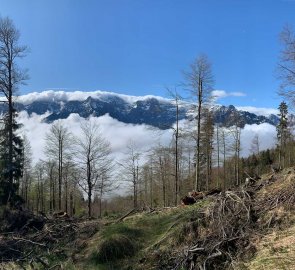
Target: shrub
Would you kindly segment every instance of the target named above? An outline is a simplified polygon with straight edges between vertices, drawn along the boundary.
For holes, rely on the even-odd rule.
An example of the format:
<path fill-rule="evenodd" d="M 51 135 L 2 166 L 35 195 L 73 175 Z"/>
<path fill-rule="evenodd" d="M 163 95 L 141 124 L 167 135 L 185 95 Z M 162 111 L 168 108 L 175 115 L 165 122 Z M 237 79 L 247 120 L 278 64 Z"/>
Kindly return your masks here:
<path fill-rule="evenodd" d="M 123 235 L 117 234 L 116 234 L 105 240 L 104 240 L 100 246 L 99 250 L 96 255 L 96 259 L 99 263 L 114 262 L 115 260 L 123 258 L 128 256 L 130 257 L 134 255 L 136 251 L 137 248 L 135 243 L 129 238 Z"/>

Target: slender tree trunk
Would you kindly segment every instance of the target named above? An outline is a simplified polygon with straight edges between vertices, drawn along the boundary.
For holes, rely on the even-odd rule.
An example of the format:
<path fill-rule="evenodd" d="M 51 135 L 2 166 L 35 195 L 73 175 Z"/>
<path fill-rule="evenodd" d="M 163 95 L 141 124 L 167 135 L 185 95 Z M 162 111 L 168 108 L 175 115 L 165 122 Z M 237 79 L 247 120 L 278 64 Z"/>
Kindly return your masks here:
<path fill-rule="evenodd" d="M 57 210 L 56 209 L 56 195 L 55 197 L 56 191 L 56 179 L 55 177 L 51 180 L 53 180 L 52 183 L 52 192 L 53 190 L 52 197 L 52 203 L 53 211 Z"/>
<path fill-rule="evenodd" d="M 66 176 L 65 183 L 65 210 L 68 214 L 68 180 Z"/>
<path fill-rule="evenodd" d="M 144 187 L 145 201 L 146 205 L 148 202 L 148 173 L 146 169 L 144 171 Z"/>
<path fill-rule="evenodd" d="M 91 205 L 92 207 L 92 188 L 91 175 L 90 160 L 88 156 L 87 161 L 87 176 L 88 192 L 88 217 L 91 218 L 92 212 Z"/>
<path fill-rule="evenodd" d="M 25 188 L 25 192 L 24 197 L 26 206 L 28 207 L 28 182 L 27 184 L 28 179 L 26 179 Z"/>
<path fill-rule="evenodd" d="M 73 216 L 74 214 L 74 204 L 73 195 L 73 191 L 71 191 L 70 194 L 70 216 Z"/>
<path fill-rule="evenodd" d="M 45 212 L 45 205 L 44 201 L 45 201 L 44 195 L 44 191 L 43 182 L 41 182 L 40 186 L 41 190 L 40 191 L 41 203 L 41 207 L 40 207 L 42 212 Z"/>
<path fill-rule="evenodd" d="M 207 178 L 206 188 L 207 192 L 209 190 L 209 186 L 211 181 L 211 155 L 210 157 L 211 153 L 211 152 L 209 148 L 210 147 L 210 143 L 208 146 L 207 153 L 208 157 L 207 155 L 207 175 L 206 179 Z"/>
<path fill-rule="evenodd" d="M 133 172 L 133 207 L 136 208 L 137 208 L 138 204 L 137 206 L 137 191 L 138 175 L 138 166 L 134 165 Z"/>
<path fill-rule="evenodd" d="M 59 139 L 59 176 L 58 174 L 59 179 L 58 188 L 59 188 L 58 193 L 58 205 L 60 211 L 62 208 L 62 173 L 63 159 L 63 155 L 62 151 L 63 151 L 62 139 L 60 137 Z"/>
<path fill-rule="evenodd" d="M 166 186 L 165 175 L 164 170 L 165 170 L 163 161 L 161 157 L 161 155 L 159 158 L 160 172 L 162 184 L 162 193 L 163 205 L 165 208 L 166 204 Z"/>
<path fill-rule="evenodd" d="M 178 148 L 179 130 L 179 109 L 178 100 L 176 100 L 176 122 L 175 139 L 175 203 L 174 201 L 175 206 L 177 206 L 179 197 L 178 193 L 179 189 L 178 184 L 179 186 L 179 165 Z"/>
<path fill-rule="evenodd" d="M 191 174 L 191 153 L 189 148 L 188 153 L 188 175 L 190 178 Z"/>
<path fill-rule="evenodd" d="M 240 159 L 240 130 L 238 130 L 237 137 L 238 135 L 237 144 L 237 184 L 240 185 L 240 163 L 239 165 L 240 161 L 239 163 Z"/>
<path fill-rule="evenodd" d="M 225 134 L 223 130 L 223 138 L 222 136 L 223 140 L 223 189 L 225 192 L 226 188 L 226 176 L 227 178 L 226 171 L 226 147 Z"/>
<path fill-rule="evenodd" d="M 51 173 L 50 172 L 49 185 L 49 210 L 50 214 L 53 213 L 53 181 Z"/>
<path fill-rule="evenodd" d="M 8 111 L 9 117 L 8 115 L 8 120 L 9 146 L 8 161 L 8 165 L 9 171 L 8 178 L 10 189 L 7 203 L 12 199 L 11 197 L 13 190 L 13 113 L 12 94 L 12 87 L 10 84 L 9 89 L 10 87 L 8 102 L 8 107 L 9 107 Z M 11 77 L 11 71 L 9 68 L 9 76 Z M 8 80 L 11 82 L 11 78 Z"/>
<path fill-rule="evenodd" d="M 202 97 L 202 83 L 201 78 L 199 78 L 198 83 L 198 106 L 197 125 L 197 136 L 196 155 L 196 176 L 195 189 L 199 191 L 200 189 L 200 149 L 201 131 L 201 115 Z"/>
<path fill-rule="evenodd" d="M 100 191 L 99 206 L 99 216 L 101 219 L 102 215 L 102 201 L 103 191 L 101 187 Z"/>
<path fill-rule="evenodd" d="M 216 182 L 217 188 L 220 188 L 220 148 L 219 133 L 219 126 L 217 125 L 216 133 L 217 139 L 216 138 L 217 142 L 217 184 Z"/>
<path fill-rule="evenodd" d="M 88 193 L 88 218 L 91 218 L 92 212 L 92 200 L 91 202 L 92 198 L 92 192 L 91 188 L 89 188 Z"/>
<path fill-rule="evenodd" d="M 151 166 L 150 171 L 150 206 L 152 209 L 153 205 L 153 171 Z"/>

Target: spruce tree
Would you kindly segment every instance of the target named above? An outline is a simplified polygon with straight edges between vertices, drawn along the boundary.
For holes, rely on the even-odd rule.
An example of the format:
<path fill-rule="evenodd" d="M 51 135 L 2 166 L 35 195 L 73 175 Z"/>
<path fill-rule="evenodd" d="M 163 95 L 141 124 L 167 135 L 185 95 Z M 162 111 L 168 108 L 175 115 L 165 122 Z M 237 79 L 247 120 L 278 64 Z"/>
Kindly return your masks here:
<path fill-rule="evenodd" d="M 16 198 L 18 187 L 18 183 L 22 173 L 22 142 L 20 137 L 15 134 L 19 126 L 16 122 L 16 112 L 14 104 L 14 98 L 19 87 L 27 78 L 26 72 L 20 69 L 17 63 L 19 59 L 25 56 L 27 49 L 25 46 L 19 46 L 19 40 L 20 34 L 10 18 L 0 18 L 0 93 L 2 93 L 5 99 L 4 102 L 7 106 L 7 112 L 2 120 L 1 141 L 1 153 L 0 151 L 1 169 L 0 196 L 0 203 L 5 204 L 9 203 L 13 204 Z"/>
<path fill-rule="evenodd" d="M 4 116 L 3 120 L 4 124 L 0 134 L 1 139 L 0 146 L 1 169 L 0 180 L 0 204 L 4 205 L 8 203 L 8 202 L 13 205 L 21 200 L 17 194 L 19 186 L 19 181 L 22 176 L 23 170 L 23 141 L 21 137 L 17 135 L 17 131 L 21 125 L 17 123 L 15 119 L 16 115 L 16 110 L 13 110 L 12 135 L 12 163 L 10 160 L 9 143 L 9 139 L 8 141 L 10 127 L 9 118 L 9 113 L 7 112 Z M 12 180 L 10 179 L 12 175 Z"/>
<path fill-rule="evenodd" d="M 278 115 L 280 119 L 279 123 L 277 126 L 277 135 L 279 154 L 279 165 L 284 167 L 285 148 L 288 136 L 288 117 L 287 119 L 288 111 L 288 107 L 286 103 L 285 102 L 281 102 L 278 109 L 279 109 L 279 113 Z"/>

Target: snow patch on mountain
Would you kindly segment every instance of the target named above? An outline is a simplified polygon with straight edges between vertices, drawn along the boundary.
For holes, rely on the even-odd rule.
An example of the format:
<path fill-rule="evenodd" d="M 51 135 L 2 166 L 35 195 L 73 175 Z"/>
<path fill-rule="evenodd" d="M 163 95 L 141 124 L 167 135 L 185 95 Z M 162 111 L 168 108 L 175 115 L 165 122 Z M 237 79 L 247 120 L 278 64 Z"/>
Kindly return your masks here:
<path fill-rule="evenodd" d="M 140 96 L 133 96 L 104 91 L 100 91 L 100 90 L 88 92 L 80 91 L 74 91 L 70 92 L 62 91 L 47 90 L 42 92 L 34 92 L 24 95 L 18 96 L 16 101 L 21 103 L 25 105 L 28 105 L 34 102 L 39 101 L 55 101 L 59 102 L 74 101 L 72 100 L 79 101 L 84 101 L 89 97 L 101 100 L 105 102 L 115 97 L 118 97 L 129 103 L 133 103 L 140 100 L 145 100 L 155 98 L 163 102 L 170 102 L 170 100 L 159 96 L 150 95 Z"/>
<path fill-rule="evenodd" d="M 45 137 L 51 126 L 56 120 L 60 121 L 76 136 L 80 135 L 80 124 L 84 121 L 92 121 L 100 126 L 103 134 L 110 141 L 114 155 L 114 159 L 118 160 L 124 156 L 128 142 L 132 140 L 141 152 L 145 152 L 149 148 L 160 144 L 168 146 L 171 141 L 173 129 L 171 128 L 175 122 L 176 109 L 174 101 L 162 97 L 152 96 L 131 96 L 102 91 L 88 92 L 77 91 L 71 92 L 49 90 L 40 93 L 36 92 L 18 97 L 19 112 L 18 121 L 23 124 L 23 131 L 28 137 L 31 143 L 35 162 L 40 159 L 44 159 Z M 277 110 L 270 108 L 240 107 L 215 105 L 214 110 L 215 123 L 230 127 L 235 123 L 234 118 L 237 113 L 243 121 L 242 130 L 242 156 L 249 156 L 252 138 L 258 133 L 261 143 L 260 150 L 269 148 L 275 145 L 276 135 Z M 180 108 L 180 129 L 194 129 L 195 104 L 187 102 L 182 102 Z"/>
<path fill-rule="evenodd" d="M 277 115 L 279 113 L 278 109 L 270 108 L 257 107 L 249 106 L 237 106 L 236 109 L 243 111 L 247 111 L 251 113 L 253 113 L 257 115 L 261 115 L 267 117 L 271 116 L 272 115 Z"/>

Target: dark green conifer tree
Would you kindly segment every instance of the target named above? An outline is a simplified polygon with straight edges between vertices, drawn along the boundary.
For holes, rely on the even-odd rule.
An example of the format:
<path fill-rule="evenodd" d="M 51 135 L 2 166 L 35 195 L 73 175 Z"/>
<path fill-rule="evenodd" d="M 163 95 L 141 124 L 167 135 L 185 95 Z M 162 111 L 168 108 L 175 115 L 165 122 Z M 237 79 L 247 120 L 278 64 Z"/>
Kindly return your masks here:
<path fill-rule="evenodd" d="M 288 107 L 286 103 L 285 102 L 281 102 L 278 109 L 279 109 L 279 113 L 278 115 L 280 118 L 279 124 L 277 126 L 277 137 L 278 141 L 279 159 L 279 165 L 283 167 L 284 167 L 285 159 L 285 153 L 286 143 L 289 135 L 288 124 L 288 117 L 287 119 L 288 111 Z"/>
<path fill-rule="evenodd" d="M 7 104 L 7 112 L 2 120 L 3 125 L 1 127 L 1 150 L 0 154 L 1 166 L 0 199 L 0 203 L 5 204 L 14 204 L 17 192 L 19 179 L 22 173 L 22 143 L 21 139 L 16 132 L 19 126 L 16 122 L 16 112 L 14 104 L 14 99 L 19 86 L 27 79 L 27 75 L 26 71 L 20 69 L 17 60 L 25 56 L 27 50 L 26 46 L 19 46 L 19 40 L 20 34 L 10 18 L 0 18 L 0 92 L 5 98 L 4 102 Z"/>
<path fill-rule="evenodd" d="M 9 142 L 8 138 L 9 134 L 9 123 L 8 118 L 10 114 L 6 113 L 3 120 L 4 124 L 2 129 L 0 132 L 1 141 L 0 144 L 1 172 L 0 177 L 0 204 L 6 204 L 9 202 L 13 204 L 21 200 L 17 194 L 18 189 L 19 185 L 19 181 L 22 176 L 23 166 L 23 142 L 21 137 L 17 134 L 17 130 L 22 126 L 16 122 L 15 117 L 17 113 L 14 109 L 13 114 L 13 120 L 12 125 L 13 135 L 12 139 L 13 143 L 12 148 L 12 162 L 10 162 L 9 155 Z M 12 174 L 12 181 L 9 179 Z"/>

